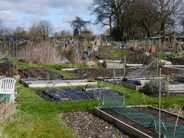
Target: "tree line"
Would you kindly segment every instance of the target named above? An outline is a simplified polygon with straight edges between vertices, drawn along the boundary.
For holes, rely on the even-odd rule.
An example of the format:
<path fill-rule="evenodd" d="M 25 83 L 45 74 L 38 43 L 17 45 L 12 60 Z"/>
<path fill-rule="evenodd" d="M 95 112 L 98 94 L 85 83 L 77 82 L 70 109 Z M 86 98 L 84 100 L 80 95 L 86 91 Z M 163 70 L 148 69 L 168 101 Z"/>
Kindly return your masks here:
<path fill-rule="evenodd" d="M 99 24 L 102 26 L 109 26 L 110 37 L 111 36 L 112 36 L 116 38 L 116 40 L 121 40 L 126 38 L 128 39 L 133 37 L 136 35 L 143 35 L 149 37 L 160 33 L 164 34 L 169 31 L 169 32 L 173 32 L 175 26 L 182 17 L 183 15 L 183 7 L 184 5 L 182 0 L 93 0 L 93 2 L 88 8 L 91 12 L 92 15 L 93 13 L 96 17 L 95 24 Z"/>

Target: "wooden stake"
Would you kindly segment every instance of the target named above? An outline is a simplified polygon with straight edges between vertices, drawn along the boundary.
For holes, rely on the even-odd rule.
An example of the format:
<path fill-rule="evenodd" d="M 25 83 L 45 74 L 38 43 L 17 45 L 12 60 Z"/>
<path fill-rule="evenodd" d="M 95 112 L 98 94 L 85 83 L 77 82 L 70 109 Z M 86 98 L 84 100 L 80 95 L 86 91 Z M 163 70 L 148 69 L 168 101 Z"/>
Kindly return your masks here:
<path fill-rule="evenodd" d="M 169 76 L 167 76 L 167 96 L 169 96 Z"/>
<path fill-rule="evenodd" d="M 174 137 L 175 135 L 176 129 L 179 117 L 179 115 L 183 106 L 183 104 L 182 104 L 179 109 L 176 122 L 174 132 Z"/>

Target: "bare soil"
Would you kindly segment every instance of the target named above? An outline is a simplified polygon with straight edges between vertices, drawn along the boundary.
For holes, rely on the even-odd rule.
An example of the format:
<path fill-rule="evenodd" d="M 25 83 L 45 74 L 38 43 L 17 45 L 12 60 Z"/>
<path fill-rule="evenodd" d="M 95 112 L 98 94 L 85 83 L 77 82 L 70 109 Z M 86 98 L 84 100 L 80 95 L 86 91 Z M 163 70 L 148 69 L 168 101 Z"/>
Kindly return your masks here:
<path fill-rule="evenodd" d="M 88 112 L 74 111 L 76 112 L 62 113 L 62 117 L 66 122 L 67 127 L 71 127 L 77 135 L 83 138 L 118 138 L 129 138 L 132 136 L 128 136 L 125 132 L 121 131 L 102 119 L 96 116 L 92 113 Z"/>
<path fill-rule="evenodd" d="M 9 63 L 0 63 L 0 75 L 7 75 L 5 74 L 9 72 L 7 71 L 11 71 L 12 74 L 13 72 L 12 65 L 10 65 L 10 70 L 9 67 Z"/>
<path fill-rule="evenodd" d="M 37 78 L 45 80 L 46 78 L 46 80 L 55 79 L 59 79 L 63 77 L 63 76 L 52 77 L 54 76 L 52 75 L 57 75 L 58 73 L 48 70 L 50 69 L 40 68 L 27 68 L 23 69 L 19 69 L 19 72 L 18 72 L 21 78 L 22 80 L 22 78 L 26 78 L 26 76 L 30 78 Z"/>
<path fill-rule="evenodd" d="M 78 74 L 84 76 L 85 78 L 89 78 L 104 77 L 112 77 L 114 76 L 113 73 L 113 69 L 75 69 L 77 70 L 69 71 L 69 73 Z M 115 76 L 117 77 L 123 76 L 124 74 L 124 69 L 116 69 L 115 72 Z M 136 69 L 127 69 L 126 71 L 127 73 L 130 72 L 134 71 Z"/>
<path fill-rule="evenodd" d="M 43 99 L 50 102 L 56 102 L 56 100 L 54 98 L 50 97 L 47 95 L 41 90 L 35 90 L 35 93 Z"/>
<path fill-rule="evenodd" d="M 179 57 L 181 58 L 169 58 L 169 62 L 170 60 L 172 64 L 175 65 L 184 65 L 184 57 Z"/>

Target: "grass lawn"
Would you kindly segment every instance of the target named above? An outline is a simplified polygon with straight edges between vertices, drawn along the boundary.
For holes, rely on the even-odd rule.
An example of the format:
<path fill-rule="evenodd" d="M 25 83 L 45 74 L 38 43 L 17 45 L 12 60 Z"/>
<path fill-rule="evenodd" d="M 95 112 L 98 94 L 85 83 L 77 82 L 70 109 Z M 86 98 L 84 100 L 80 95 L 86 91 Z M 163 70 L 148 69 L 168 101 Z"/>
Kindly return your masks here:
<path fill-rule="evenodd" d="M 67 137 L 77 137 L 75 133 L 73 132 L 71 128 L 66 127 L 65 122 L 62 120 L 61 115 L 61 111 L 69 111 L 80 110 L 84 111 L 93 109 L 93 106 L 97 106 L 98 104 L 97 100 L 87 101 L 77 101 L 61 103 L 52 103 L 45 101 L 40 97 L 33 92 L 37 89 L 31 88 L 27 88 L 21 84 L 21 88 L 17 89 L 20 96 L 18 99 L 17 108 L 18 111 L 15 117 L 15 120 L 12 122 L 1 123 L 1 126 L 4 128 L 2 137 L 6 137 L 5 136 L 18 138 L 22 137 L 23 138 L 28 138 L 41 137 L 45 138 L 60 137 L 64 138 Z M 41 90 L 43 89 L 38 89 Z"/>

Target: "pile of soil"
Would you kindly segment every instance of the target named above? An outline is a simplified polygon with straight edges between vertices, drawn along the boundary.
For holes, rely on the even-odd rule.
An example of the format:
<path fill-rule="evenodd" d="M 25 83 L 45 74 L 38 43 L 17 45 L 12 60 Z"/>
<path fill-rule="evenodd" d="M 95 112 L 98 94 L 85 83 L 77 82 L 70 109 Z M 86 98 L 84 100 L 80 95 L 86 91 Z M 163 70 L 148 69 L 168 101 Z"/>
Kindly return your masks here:
<path fill-rule="evenodd" d="M 130 138 L 130 136 L 129 136 L 123 132 L 119 130 L 112 125 L 108 123 L 101 119 L 89 112 L 85 112 L 77 111 L 76 112 L 62 113 L 62 118 L 67 121 L 66 122 L 67 127 L 71 127 L 78 136 L 85 138 L 122 138 Z"/>
<path fill-rule="evenodd" d="M 53 75 L 57 75 L 58 73 L 48 70 L 50 69 L 40 68 L 26 68 L 24 69 L 19 69 L 19 72 L 18 72 L 20 76 L 21 80 L 23 78 L 29 78 L 27 77 L 32 78 L 47 79 L 47 80 L 54 79 L 59 79 L 63 77 L 63 76 L 54 77 L 53 79 Z"/>
<path fill-rule="evenodd" d="M 145 133 L 153 137 L 158 137 L 158 135 L 159 134 L 155 133 L 155 129 L 149 128 L 147 128 L 139 124 L 138 124 L 124 116 L 113 111 L 109 109 L 105 109 L 102 111 L 104 111 L 109 114 L 118 119 L 134 127 L 135 128 L 136 128 Z M 146 113 L 158 119 L 159 118 L 159 114 L 158 110 L 153 109 L 149 107 L 145 108 L 138 107 L 134 108 L 144 113 Z M 161 115 L 162 116 L 161 119 L 163 121 L 175 124 L 176 118 L 175 116 L 164 112 L 162 112 Z M 183 125 L 184 125 L 184 121 L 183 119 L 179 119 L 178 124 Z"/>
<path fill-rule="evenodd" d="M 89 78 L 104 77 L 111 77 L 115 76 L 113 74 L 113 69 L 75 69 L 77 70 L 69 71 L 69 73 L 78 74 L 84 76 L 85 78 Z M 120 77 L 124 75 L 124 69 L 116 69 L 115 71 L 115 75 L 116 77 Z M 129 72 L 135 71 L 134 70 L 136 69 L 126 69 L 127 74 Z"/>

